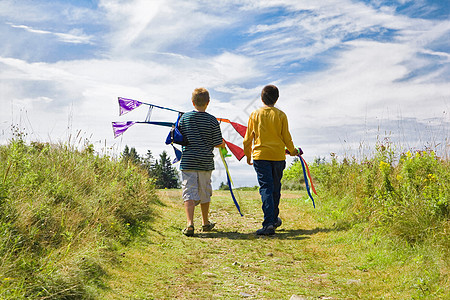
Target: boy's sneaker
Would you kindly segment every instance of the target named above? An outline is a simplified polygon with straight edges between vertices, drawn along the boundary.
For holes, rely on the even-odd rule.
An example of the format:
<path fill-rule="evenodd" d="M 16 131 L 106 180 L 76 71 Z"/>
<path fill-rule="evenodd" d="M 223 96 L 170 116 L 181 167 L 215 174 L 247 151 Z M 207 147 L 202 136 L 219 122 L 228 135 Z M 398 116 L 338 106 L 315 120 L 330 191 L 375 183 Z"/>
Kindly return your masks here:
<path fill-rule="evenodd" d="M 276 222 L 274 223 L 273 227 L 276 228 L 280 227 L 282 225 L 282 221 L 280 217 L 278 217 Z"/>
<path fill-rule="evenodd" d="M 273 225 L 269 225 L 257 230 L 256 233 L 258 235 L 273 235 L 275 234 L 275 230 Z"/>

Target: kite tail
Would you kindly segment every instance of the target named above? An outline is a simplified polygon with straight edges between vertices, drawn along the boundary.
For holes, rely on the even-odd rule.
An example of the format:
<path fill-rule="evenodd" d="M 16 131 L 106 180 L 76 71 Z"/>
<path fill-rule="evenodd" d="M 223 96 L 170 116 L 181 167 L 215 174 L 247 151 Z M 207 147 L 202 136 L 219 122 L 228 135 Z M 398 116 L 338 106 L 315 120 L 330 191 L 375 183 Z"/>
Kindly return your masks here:
<path fill-rule="evenodd" d="M 243 149 L 236 145 L 232 143 L 227 141 L 224 138 L 224 141 L 229 149 L 233 154 L 239 161 L 245 156 Z"/>
<path fill-rule="evenodd" d="M 312 190 L 315 195 L 318 195 L 315 189 L 312 179 L 309 169 L 309 168 L 305 160 L 300 156 L 301 160 L 303 160 L 303 161 L 305 165 L 309 180 L 310 185 Z"/>
<path fill-rule="evenodd" d="M 236 199 L 232 189 L 232 182 L 231 177 L 229 174 L 229 170 L 226 162 L 224 153 L 221 151 L 219 151 L 225 168 L 227 177 L 227 183 L 229 187 L 230 193 L 232 197 L 234 203 L 240 215 L 243 216 L 243 215 L 241 212 L 240 207 Z"/>
<path fill-rule="evenodd" d="M 311 194 L 310 187 L 308 181 L 307 171 L 305 170 L 308 170 L 308 176 L 309 174 L 310 176 L 308 167 L 307 165 L 303 158 L 299 154 L 300 161 L 301 161 L 304 178 L 307 191 L 307 192 L 312 202 L 315 209 L 315 203 L 312 195 Z M 314 193 L 317 195 L 312 183 L 311 177 L 309 176 Z"/>
<path fill-rule="evenodd" d="M 230 193 L 232 197 L 234 203 L 240 215 L 243 216 L 243 214 L 241 212 L 240 207 L 235 197 L 232 189 L 232 185 L 230 177 L 227 171 L 227 182 L 229 187 Z"/>

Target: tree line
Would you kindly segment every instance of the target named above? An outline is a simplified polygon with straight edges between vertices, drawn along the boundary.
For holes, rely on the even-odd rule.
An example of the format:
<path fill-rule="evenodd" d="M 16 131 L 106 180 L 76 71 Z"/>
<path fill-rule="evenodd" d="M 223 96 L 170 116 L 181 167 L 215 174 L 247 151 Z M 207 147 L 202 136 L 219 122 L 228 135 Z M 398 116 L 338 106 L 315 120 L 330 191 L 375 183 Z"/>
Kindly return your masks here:
<path fill-rule="evenodd" d="M 148 150 L 145 156 L 140 156 L 134 147 L 130 148 L 126 145 L 122 154 L 122 158 L 124 162 L 128 163 L 132 163 L 138 166 L 147 171 L 149 177 L 154 178 L 154 183 L 156 188 L 180 188 L 179 174 L 176 168 L 172 166 L 171 159 L 165 150 L 160 155 L 159 159 L 155 159 L 152 154 L 151 150 Z"/>

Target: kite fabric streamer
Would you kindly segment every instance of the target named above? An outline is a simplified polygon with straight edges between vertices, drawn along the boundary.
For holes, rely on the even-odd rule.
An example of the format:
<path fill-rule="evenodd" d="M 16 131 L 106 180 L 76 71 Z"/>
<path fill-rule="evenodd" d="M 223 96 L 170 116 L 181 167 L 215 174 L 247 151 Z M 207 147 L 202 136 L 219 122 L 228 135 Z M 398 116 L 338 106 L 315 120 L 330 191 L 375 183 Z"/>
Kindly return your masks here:
<path fill-rule="evenodd" d="M 230 121 L 229 119 L 217 118 L 218 121 L 227 123 L 231 124 L 236 131 L 244 138 L 246 133 L 247 127 L 238 123 Z"/>
<path fill-rule="evenodd" d="M 314 186 L 310 172 L 307 164 L 305 160 L 300 156 L 301 159 L 305 165 L 305 166 L 307 173 L 309 179 L 310 185 L 313 191 L 313 193 L 317 195 L 317 193 Z"/>
<path fill-rule="evenodd" d="M 163 126 L 168 127 L 172 127 L 174 123 L 168 122 L 162 122 L 156 121 L 146 122 L 126 121 L 124 122 L 112 122 L 112 125 L 114 133 L 115 138 L 116 138 L 121 135 L 134 124 L 147 124 Z"/>
<path fill-rule="evenodd" d="M 119 115 L 122 115 L 127 113 L 133 110 L 143 104 L 142 102 L 136 100 L 119 97 L 118 96 L 119 108 Z"/>
<path fill-rule="evenodd" d="M 121 135 L 129 128 L 137 122 L 131 121 L 127 121 L 125 122 L 112 122 L 113 131 L 114 133 L 114 137 L 116 138 Z"/>
<path fill-rule="evenodd" d="M 224 138 L 224 140 L 226 144 L 229 149 L 233 154 L 239 161 L 245 156 L 243 149 L 236 145 L 232 143 L 227 141 Z"/>
<path fill-rule="evenodd" d="M 308 182 L 308 177 L 306 173 L 307 164 L 306 163 L 303 158 L 299 155 L 298 156 L 300 159 L 302 166 L 303 173 L 305 181 L 305 185 L 306 185 L 307 192 L 311 200 L 312 200 L 313 206 L 315 209 L 315 203 L 312 195 L 311 194 L 310 188 Z M 317 195 L 313 186 L 311 178 L 310 177 L 311 185 L 313 188 L 314 193 Z"/>
<path fill-rule="evenodd" d="M 227 183 L 234 203 L 240 215 L 243 216 L 243 215 L 241 212 L 240 207 L 236 199 L 232 189 L 232 185 L 231 175 L 230 177 L 228 166 L 226 162 L 225 157 L 230 155 L 227 155 L 227 151 L 225 148 L 221 148 L 220 150 L 219 148 L 220 155 L 226 171 L 227 179 Z"/>
<path fill-rule="evenodd" d="M 307 190 L 308 195 L 312 201 L 313 203 L 314 209 L 315 207 L 315 202 L 312 195 L 310 190 L 312 189 L 313 193 L 317 195 L 311 176 L 308 166 L 306 162 L 301 155 L 303 154 L 303 152 L 301 148 L 297 148 L 299 154 L 297 156 L 299 157 L 302 167 L 303 174 L 306 188 Z M 286 154 L 290 154 L 290 153 L 287 149 L 285 150 Z"/>

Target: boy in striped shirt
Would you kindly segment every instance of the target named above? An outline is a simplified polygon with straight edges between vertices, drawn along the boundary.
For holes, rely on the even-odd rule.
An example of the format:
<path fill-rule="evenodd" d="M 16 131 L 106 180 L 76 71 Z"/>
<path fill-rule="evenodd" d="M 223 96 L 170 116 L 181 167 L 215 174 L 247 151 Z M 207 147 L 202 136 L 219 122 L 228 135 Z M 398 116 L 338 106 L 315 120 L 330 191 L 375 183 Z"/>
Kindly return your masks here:
<path fill-rule="evenodd" d="M 195 110 L 185 113 L 181 118 L 179 124 L 179 130 L 189 143 L 181 148 L 183 153 L 180 164 L 180 168 L 182 175 L 182 193 L 187 221 L 187 226 L 182 232 L 187 236 L 194 236 L 194 214 L 195 206 L 200 204 L 202 215 L 202 231 L 211 231 L 215 225 L 209 219 L 209 209 L 212 192 L 211 179 L 212 170 L 214 170 L 214 156 L 213 151 L 214 147 L 224 147 L 224 142 L 222 137 L 219 123 L 215 117 L 205 111 L 210 101 L 209 92 L 204 88 L 196 88 L 192 94 L 192 102 Z"/>

